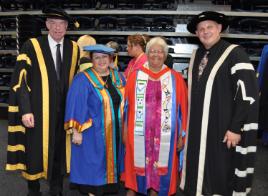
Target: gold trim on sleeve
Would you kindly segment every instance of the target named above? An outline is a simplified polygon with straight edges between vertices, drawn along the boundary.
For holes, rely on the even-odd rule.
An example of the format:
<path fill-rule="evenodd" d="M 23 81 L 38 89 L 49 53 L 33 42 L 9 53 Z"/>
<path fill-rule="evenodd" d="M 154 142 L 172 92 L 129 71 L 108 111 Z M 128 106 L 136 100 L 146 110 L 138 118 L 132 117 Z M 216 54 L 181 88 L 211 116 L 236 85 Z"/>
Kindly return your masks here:
<path fill-rule="evenodd" d="M 26 130 L 25 127 L 24 127 L 20 125 L 15 125 L 17 126 L 8 126 L 8 132 L 12 132 L 12 133 L 16 132 L 20 132 L 25 133 Z"/>
<path fill-rule="evenodd" d="M 19 112 L 19 107 L 17 106 L 13 106 L 9 105 L 8 108 L 8 112 L 13 112 L 11 113 Z"/>
<path fill-rule="evenodd" d="M 19 61 L 24 61 L 22 60 L 26 61 L 27 64 L 31 66 L 31 59 L 26 55 L 28 54 L 22 54 L 18 55 L 16 60 Z"/>
<path fill-rule="evenodd" d="M 15 93 L 19 87 L 20 88 L 22 80 L 23 79 L 24 79 L 29 92 L 31 91 L 30 87 L 28 86 L 26 78 L 27 74 L 27 71 L 24 69 L 23 68 L 20 72 L 19 79 L 19 81 L 17 85 L 16 85 L 12 88 Z"/>
<path fill-rule="evenodd" d="M 19 163 L 15 164 L 6 164 L 6 170 L 12 171 L 17 170 L 26 170 L 26 165 L 22 163 Z"/>
<path fill-rule="evenodd" d="M 7 151 L 12 152 L 22 151 L 25 152 L 25 146 L 24 145 L 18 144 L 19 145 L 11 146 L 13 145 L 8 145 L 7 147 Z"/>

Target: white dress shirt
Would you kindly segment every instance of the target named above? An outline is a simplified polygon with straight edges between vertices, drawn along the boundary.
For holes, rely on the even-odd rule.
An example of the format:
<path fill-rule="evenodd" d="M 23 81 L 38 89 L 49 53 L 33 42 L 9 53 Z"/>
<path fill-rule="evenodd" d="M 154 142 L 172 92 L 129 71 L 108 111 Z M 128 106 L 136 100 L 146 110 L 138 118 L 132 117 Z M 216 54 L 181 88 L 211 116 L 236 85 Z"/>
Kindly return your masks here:
<path fill-rule="evenodd" d="M 60 46 L 61 58 L 63 62 L 63 43 L 64 37 L 59 43 L 57 42 L 48 34 L 48 39 L 49 45 L 52 55 L 54 63 L 55 69 L 56 71 L 56 54 L 57 44 L 61 44 Z"/>

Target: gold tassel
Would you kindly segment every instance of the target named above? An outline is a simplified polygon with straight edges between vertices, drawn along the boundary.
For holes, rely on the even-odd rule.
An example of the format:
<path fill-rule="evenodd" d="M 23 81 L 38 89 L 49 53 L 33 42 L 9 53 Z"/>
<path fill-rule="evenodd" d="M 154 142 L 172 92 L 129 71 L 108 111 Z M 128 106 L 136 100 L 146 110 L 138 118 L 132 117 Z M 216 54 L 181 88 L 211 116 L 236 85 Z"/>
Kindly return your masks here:
<path fill-rule="evenodd" d="M 114 66 L 117 68 L 118 68 L 118 53 L 115 54 Z"/>

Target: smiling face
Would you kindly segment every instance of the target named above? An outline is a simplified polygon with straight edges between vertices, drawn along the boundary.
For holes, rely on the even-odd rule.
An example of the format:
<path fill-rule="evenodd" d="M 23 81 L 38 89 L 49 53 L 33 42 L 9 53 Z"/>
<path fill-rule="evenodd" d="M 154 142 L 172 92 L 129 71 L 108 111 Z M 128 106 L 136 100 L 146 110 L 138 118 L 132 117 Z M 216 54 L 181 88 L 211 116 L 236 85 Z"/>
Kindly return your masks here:
<path fill-rule="evenodd" d="M 217 22 L 210 20 L 206 20 L 201 22 L 197 25 L 196 34 L 198 37 L 200 41 L 204 46 L 207 49 L 209 49 L 216 43 L 220 40 L 220 34 L 222 29 L 222 25 L 217 23 Z"/>
<path fill-rule="evenodd" d="M 166 58 L 164 50 L 162 46 L 157 44 L 155 44 L 151 46 L 148 52 L 148 57 L 149 67 L 153 72 L 157 72 L 161 70 L 163 65 Z"/>
<path fill-rule="evenodd" d="M 48 18 L 46 21 L 46 26 L 48 30 L 49 35 L 57 42 L 60 42 L 63 37 L 65 36 L 68 25 L 68 22 L 66 20 L 58 19 L 54 19 Z"/>
<path fill-rule="evenodd" d="M 93 53 L 92 55 L 92 59 L 93 67 L 98 73 L 99 75 L 104 76 L 108 74 L 109 74 L 109 70 L 108 68 L 112 61 L 112 57 L 108 54 L 98 53 Z"/>

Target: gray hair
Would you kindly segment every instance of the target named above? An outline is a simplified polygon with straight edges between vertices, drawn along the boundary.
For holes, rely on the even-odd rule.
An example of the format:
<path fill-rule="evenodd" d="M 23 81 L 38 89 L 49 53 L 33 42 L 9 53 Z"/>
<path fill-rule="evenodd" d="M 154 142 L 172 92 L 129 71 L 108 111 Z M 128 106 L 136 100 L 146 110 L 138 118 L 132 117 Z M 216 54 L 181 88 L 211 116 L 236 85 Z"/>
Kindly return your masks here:
<path fill-rule="evenodd" d="M 151 39 L 150 40 L 147 44 L 146 47 L 146 54 L 149 55 L 150 48 L 154 45 L 158 45 L 162 47 L 163 51 L 164 51 L 165 57 L 167 57 L 168 51 L 168 46 L 165 40 L 161 37 L 155 37 Z"/>

